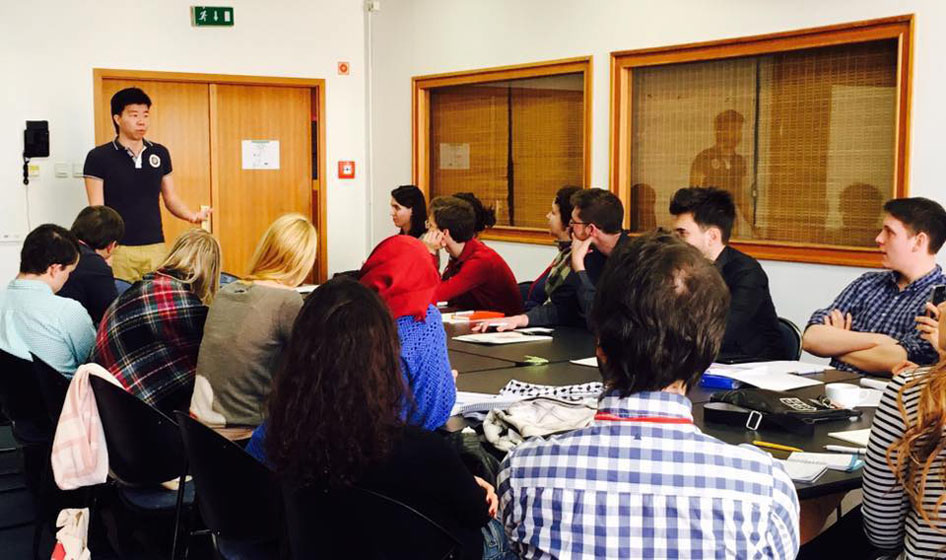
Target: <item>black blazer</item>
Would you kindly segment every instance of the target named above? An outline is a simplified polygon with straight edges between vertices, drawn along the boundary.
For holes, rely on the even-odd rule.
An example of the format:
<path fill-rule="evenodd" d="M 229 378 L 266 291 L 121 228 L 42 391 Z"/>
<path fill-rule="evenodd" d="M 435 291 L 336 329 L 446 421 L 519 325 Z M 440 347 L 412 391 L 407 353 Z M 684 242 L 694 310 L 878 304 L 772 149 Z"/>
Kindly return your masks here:
<path fill-rule="evenodd" d="M 116 299 L 118 295 L 112 270 L 103 257 L 84 244 L 80 244 L 80 258 L 76 268 L 71 274 L 67 282 L 56 295 L 73 299 L 81 303 L 88 312 L 95 326 L 99 325 L 106 309 Z"/>
<path fill-rule="evenodd" d="M 781 348 L 781 333 L 775 308 L 770 294 L 767 276 L 757 260 L 727 245 L 716 259 L 715 263 L 731 293 L 730 309 L 720 355 L 720 360 L 735 359 L 754 361 L 784 359 Z"/>

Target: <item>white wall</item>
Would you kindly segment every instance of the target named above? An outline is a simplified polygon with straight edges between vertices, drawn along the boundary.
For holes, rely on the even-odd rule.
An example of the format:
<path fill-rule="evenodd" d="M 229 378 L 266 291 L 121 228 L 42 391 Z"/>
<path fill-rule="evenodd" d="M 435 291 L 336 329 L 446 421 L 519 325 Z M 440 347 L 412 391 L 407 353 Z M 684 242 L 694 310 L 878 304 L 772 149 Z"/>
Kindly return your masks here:
<path fill-rule="evenodd" d="M 195 28 L 190 26 L 190 1 L 170 0 L 151 2 L 57 0 L 37 2 L 3 2 L 0 8 L 0 69 L 2 73 L 0 116 L 0 233 L 24 234 L 40 223 L 53 222 L 68 226 L 86 201 L 81 178 L 55 179 L 54 162 L 81 162 L 94 143 L 92 85 L 92 68 L 109 68 L 316 78 L 326 78 L 328 202 L 328 257 L 331 271 L 359 267 L 366 242 L 365 203 L 367 181 L 362 171 L 356 180 L 339 181 L 334 173 L 337 160 L 356 160 L 356 169 L 365 170 L 365 60 L 364 13 L 361 0 L 285 0 L 265 2 L 254 0 L 228 0 L 225 4 L 235 8 L 235 25 L 231 28 Z M 22 134 L 25 120 L 49 120 L 51 157 L 37 160 L 42 174 L 25 189 L 21 180 Z M 0 286 L 16 273 L 20 243 L 0 243 Z M 336 61 L 350 61 L 351 75 L 338 76 Z"/>
<path fill-rule="evenodd" d="M 382 0 L 382 11 L 372 15 L 372 176 L 370 188 L 374 207 L 370 236 L 376 242 L 394 230 L 386 212 L 390 188 L 411 181 L 411 76 L 589 55 L 594 56 L 592 185 L 604 186 L 608 184 L 609 52 L 759 34 L 912 13 L 916 14 L 914 82 L 909 193 L 946 202 L 942 181 L 946 174 L 942 132 L 946 126 L 946 106 L 942 102 L 942 91 L 946 90 L 946 75 L 942 71 L 942 53 L 946 53 L 946 2 L 935 0 L 798 0 L 791 2 L 747 0 L 675 0 L 668 2 L 645 2 L 625 0 L 459 0 L 448 2 L 441 0 Z M 803 325 L 814 308 L 823 306 L 863 269 L 765 261 L 763 265 L 769 276 L 778 313 Z M 505 257 L 520 280 L 530 279 L 542 271 L 552 256 L 553 248 L 509 243 L 489 242 Z"/>

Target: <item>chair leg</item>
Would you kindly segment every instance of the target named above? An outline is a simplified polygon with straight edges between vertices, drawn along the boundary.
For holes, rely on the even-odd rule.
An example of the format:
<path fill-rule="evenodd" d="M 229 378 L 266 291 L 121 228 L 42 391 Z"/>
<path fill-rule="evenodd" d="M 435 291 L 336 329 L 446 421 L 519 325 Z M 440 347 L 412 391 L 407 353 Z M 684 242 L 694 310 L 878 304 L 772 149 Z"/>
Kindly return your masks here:
<path fill-rule="evenodd" d="M 175 516 L 173 528 L 173 535 L 171 556 L 171 560 L 177 560 L 177 553 L 178 541 L 180 533 L 180 525 L 182 513 L 187 471 L 186 467 L 184 473 L 180 476 L 179 481 L 176 506 L 175 511 Z"/>

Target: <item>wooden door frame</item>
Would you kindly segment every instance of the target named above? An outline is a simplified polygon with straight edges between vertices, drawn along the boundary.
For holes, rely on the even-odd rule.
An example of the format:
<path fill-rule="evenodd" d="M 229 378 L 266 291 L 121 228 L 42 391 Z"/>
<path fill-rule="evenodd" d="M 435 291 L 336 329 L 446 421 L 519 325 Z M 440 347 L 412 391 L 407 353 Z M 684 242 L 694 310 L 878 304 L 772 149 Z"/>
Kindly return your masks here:
<path fill-rule="evenodd" d="M 318 130 L 317 162 L 319 173 L 319 179 L 312 180 L 312 192 L 318 203 L 317 211 L 313 208 L 311 218 L 318 232 L 318 257 L 319 267 L 315 280 L 318 284 L 328 280 L 326 194 L 328 172 L 326 165 L 325 80 L 314 78 L 273 77 L 238 75 L 117 69 L 93 68 L 94 135 L 98 136 L 103 126 L 102 112 L 106 110 L 103 89 L 103 80 L 112 79 L 197 83 L 204 83 L 210 85 L 246 85 L 292 87 L 309 89 L 317 100 L 317 107 L 311 107 L 311 113 L 317 114 Z M 212 103 L 210 103 L 211 171 L 211 205 L 216 206 L 219 199 L 219 175 L 213 168 L 213 150 L 215 122 Z"/>

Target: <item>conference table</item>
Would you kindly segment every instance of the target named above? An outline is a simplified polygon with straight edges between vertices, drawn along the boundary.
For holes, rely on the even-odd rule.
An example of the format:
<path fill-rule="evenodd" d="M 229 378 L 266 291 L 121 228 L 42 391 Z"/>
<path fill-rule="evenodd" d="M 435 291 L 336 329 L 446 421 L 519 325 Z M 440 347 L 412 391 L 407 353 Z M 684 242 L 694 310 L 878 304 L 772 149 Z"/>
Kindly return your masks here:
<path fill-rule="evenodd" d="M 596 367 L 573 364 L 569 361 L 594 356 L 594 338 L 587 330 L 561 327 L 553 329 L 550 340 L 501 345 L 487 345 L 456 341 L 452 337 L 470 333 L 469 325 L 445 324 L 448 340 L 448 350 L 452 366 L 458 370 L 457 388 L 461 391 L 497 394 L 510 380 L 539 384 L 559 386 L 601 381 L 600 373 Z M 754 440 L 762 440 L 799 448 L 809 452 L 825 452 L 824 446 L 831 443 L 845 445 L 841 442 L 826 435 L 831 432 L 869 428 L 873 418 L 874 408 L 861 408 L 862 414 L 859 419 L 823 422 L 816 425 L 813 436 L 801 436 L 782 431 L 766 430 L 749 430 L 740 426 L 703 422 L 703 406 L 717 390 L 695 386 L 686 394 L 693 404 L 694 421 L 704 433 L 731 444 L 750 443 Z M 851 473 L 829 470 L 812 483 L 795 483 L 800 500 L 860 488 L 862 469 Z M 858 383 L 859 375 L 834 369 L 805 377 L 829 383 L 836 382 Z M 804 399 L 824 394 L 824 385 L 818 385 L 795 390 L 790 392 Z M 460 417 L 453 417 L 445 427 L 449 431 L 461 429 L 468 424 Z M 542 365 L 524 365 L 527 356 L 541 357 L 549 362 Z M 770 451 L 777 458 L 787 458 L 788 452 Z"/>

